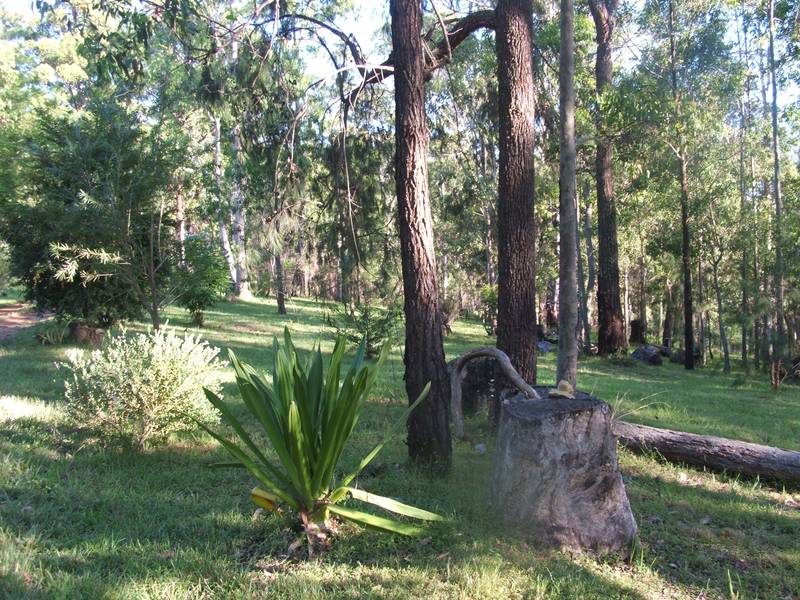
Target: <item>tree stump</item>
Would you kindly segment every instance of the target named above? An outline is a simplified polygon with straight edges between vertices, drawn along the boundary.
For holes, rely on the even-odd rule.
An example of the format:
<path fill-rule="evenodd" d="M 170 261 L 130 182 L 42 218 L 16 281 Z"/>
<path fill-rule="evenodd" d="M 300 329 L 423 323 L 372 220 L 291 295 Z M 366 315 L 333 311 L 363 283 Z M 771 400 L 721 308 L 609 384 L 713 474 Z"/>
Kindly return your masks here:
<path fill-rule="evenodd" d="M 617 463 L 616 440 L 611 431 L 611 417 L 608 405 L 594 397 L 577 391 L 575 399 L 548 397 L 548 388 L 536 387 L 542 400 L 530 400 L 517 393 L 504 398 L 492 475 L 490 498 L 492 508 L 504 526 L 523 533 L 541 545 L 576 551 L 589 551 L 599 554 L 628 552 L 637 530 Z"/>

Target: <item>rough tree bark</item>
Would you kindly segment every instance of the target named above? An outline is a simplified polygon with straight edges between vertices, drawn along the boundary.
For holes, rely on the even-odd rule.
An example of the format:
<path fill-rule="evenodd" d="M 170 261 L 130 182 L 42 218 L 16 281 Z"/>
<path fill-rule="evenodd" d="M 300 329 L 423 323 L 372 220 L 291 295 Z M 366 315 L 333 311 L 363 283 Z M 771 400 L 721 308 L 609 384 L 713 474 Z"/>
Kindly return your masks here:
<path fill-rule="evenodd" d="M 656 428 L 618 421 L 613 424 L 614 433 L 623 445 L 636 452 L 652 453 L 654 449 L 667 460 L 736 473 L 776 480 L 796 483 L 800 482 L 800 453 L 767 446 L 712 436 L 707 436 Z"/>
<path fill-rule="evenodd" d="M 490 496 L 492 508 L 502 524 L 518 533 L 529 535 L 540 544 L 571 550 L 589 550 L 602 554 L 629 550 L 637 530 L 617 461 L 610 407 L 598 399 L 578 391 L 574 399 L 546 397 L 541 400 L 530 400 L 516 395 L 505 400 L 493 463 Z M 539 392 L 546 396 L 548 390 L 539 388 Z"/>
<path fill-rule="evenodd" d="M 574 0 L 560 0 L 560 52 L 559 75 L 560 142 L 559 217 L 559 337 L 557 362 L 556 383 L 565 380 L 576 390 L 578 346 L 577 338 L 578 326 L 577 278 L 576 270 L 577 264 L 576 158 L 575 131 L 574 42 Z"/>
<path fill-rule="evenodd" d="M 626 342 L 620 297 L 619 255 L 617 236 L 617 220 L 613 186 L 612 158 L 613 144 L 604 131 L 605 119 L 602 110 L 598 110 L 596 120 L 598 138 L 595 163 L 597 190 L 598 220 L 598 287 L 597 291 L 598 313 L 598 347 L 600 355 L 607 355 L 625 348 Z M 597 49 L 595 72 L 597 96 L 601 98 L 605 88 L 612 86 L 613 66 L 611 44 L 618 0 L 589 0 L 589 5 L 595 25 Z"/>
<path fill-rule="evenodd" d="M 535 224 L 534 213 L 534 171 L 535 103 L 533 79 L 533 9 L 531 0 L 499 0 L 496 11 L 496 49 L 498 64 L 499 146 L 498 199 L 498 315 L 497 347 L 505 352 L 521 376 L 530 383 L 536 382 Z"/>
<path fill-rule="evenodd" d="M 410 458 L 414 463 L 442 471 L 449 468 L 451 461 L 451 441 L 448 410 L 449 383 L 444 354 L 438 295 L 427 165 L 428 141 L 424 90 L 425 74 L 424 51 L 421 37 L 422 15 L 420 0 L 391 0 L 390 6 L 395 82 L 395 173 L 404 292 L 405 326 L 406 330 L 404 355 L 406 391 L 411 403 L 416 399 L 427 383 L 432 382 L 429 396 L 408 418 L 408 446 Z"/>

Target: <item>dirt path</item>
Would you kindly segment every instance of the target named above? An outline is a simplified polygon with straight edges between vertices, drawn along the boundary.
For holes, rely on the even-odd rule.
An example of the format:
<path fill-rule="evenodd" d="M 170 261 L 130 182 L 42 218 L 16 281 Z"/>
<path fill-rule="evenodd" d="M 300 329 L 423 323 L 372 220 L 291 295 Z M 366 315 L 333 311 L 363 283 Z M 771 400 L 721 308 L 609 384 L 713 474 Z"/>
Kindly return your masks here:
<path fill-rule="evenodd" d="M 12 337 L 18 330 L 35 324 L 41 321 L 48 319 L 51 315 L 39 315 L 36 311 L 31 309 L 28 305 L 20 303 L 17 304 L 0 307 L 0 341 Z"/>

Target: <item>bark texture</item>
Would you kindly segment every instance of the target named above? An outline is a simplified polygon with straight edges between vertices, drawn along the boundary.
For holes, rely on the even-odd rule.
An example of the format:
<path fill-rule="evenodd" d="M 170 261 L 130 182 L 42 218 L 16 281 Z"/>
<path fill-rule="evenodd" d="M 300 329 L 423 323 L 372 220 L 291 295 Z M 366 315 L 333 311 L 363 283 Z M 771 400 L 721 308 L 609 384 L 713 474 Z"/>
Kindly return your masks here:
<path fill-rule="evenodd" d="M 603 554 L 620 551 L 628 552 L 637 530 L 617 462 L 616 441 L 611 430 L 611 417 L 608 405 L 586 394 L 578 393 L 575 399 L 547 398 L 547 389 L 537 388 L 544 400 L 529 400 L 517 395 L 504 402 L 493 467 L 490 494 L 492 507 L 504 526 L 526 534 L 542 545 L 578 551 L 585 550 Z"/>
<path fill-rule="evenodd" d="M 449 383 L 443 348 L 441 318 L 439 308 L 431 208 L 428 187 L 427 157 L 429 136 L 426 122 L 424 88 L 425 69 L 423 44 L 421 39 L 422 13 L 419 0 L 392 0 L 390 4 L 392 40 L 395 71 L 395 173 L 404 292 L 405 330 L 405 381 L 409 402 L 414 402 L 427 383 L 431 382 L 430 395 L 408 418 L 408 449 L 412 462 L 439 470 L 448 470 L 451 460 L 451 443 L 448 408 L 449 398 Z"/>
<path fill-rule="evenodd" d="M 598 138 L 595 165 L 597 189 L 598 223 L 598 285 L 597 292 L 598 314 L 598 350 L 601 355 L 607 355 L 625 348 L 626 342 L 620 294 L 619 254 L 617 236 L 617 219 L 614 195 L 612 166 L 613 146 L 611 139 L 605 134 L 605 119 L 601 109 L 597 115 L 596 123 Z M 612 51 L 612 37 L 618 0 L 590 0 L 589 5 L 595 25 L 597 49 L 595 73 L 597 94 L 601 97 L 605 89 L 612 85 L 613 68 Z"/>
<path fill-rule="evenodd" d="M 496 47 L 498 66 L 499 143 L 498 198 L 498 312 L 497 347 L 507 354 L 513 366 L 527 382 L 536 383 L 535 224 L 534 213 L 534 174 L 535 102 L 533 80 L 533 47 L 532 0 L 499 0 L 496 11 Z"/>
<path fill-rule="evenodd" d="M 222 180 L 223 174 L 222 159 L 221 136 L 221 120 L 217 115 L 213 116 L 214 156 L 215 194 L 216 196 L 216 212 L 219 234 L 221 248 L 228 267 L 232 287 L 235 287 L 237 279 L 236 265 L 230 243 L 228 231 L 229 211 L 223 209 L 222 202 Z"/>
<path fill-rule="evenodd" d="M 614 433 L 624 446 L 636 452 L 649 453 L 656 451 L 669 461 L 765 478 L 772 480 L 793 483 L 800 483 L 800 452 L 791 451 L 778 448 L 712 436 L 707 436 L 650 427 L 618 421 L 613 425 Z"/>

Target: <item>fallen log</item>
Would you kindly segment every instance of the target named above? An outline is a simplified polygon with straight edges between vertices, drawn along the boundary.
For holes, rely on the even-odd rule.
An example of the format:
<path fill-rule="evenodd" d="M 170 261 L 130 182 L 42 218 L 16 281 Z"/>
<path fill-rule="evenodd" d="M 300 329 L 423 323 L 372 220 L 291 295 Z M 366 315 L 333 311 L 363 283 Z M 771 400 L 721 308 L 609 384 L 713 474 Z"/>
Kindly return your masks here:
<path fill-rule="evenodd" d="M 656 451 L 669 461 L 704 467 L 714 470 L 721 470 L 778 481 L 800 484 L 800 452 L 793 451 L 714 436 L 706 436 L 651 427 L 619 421 L 614 422 L 613 431 L 623 446 L 637 453 Z"/>

